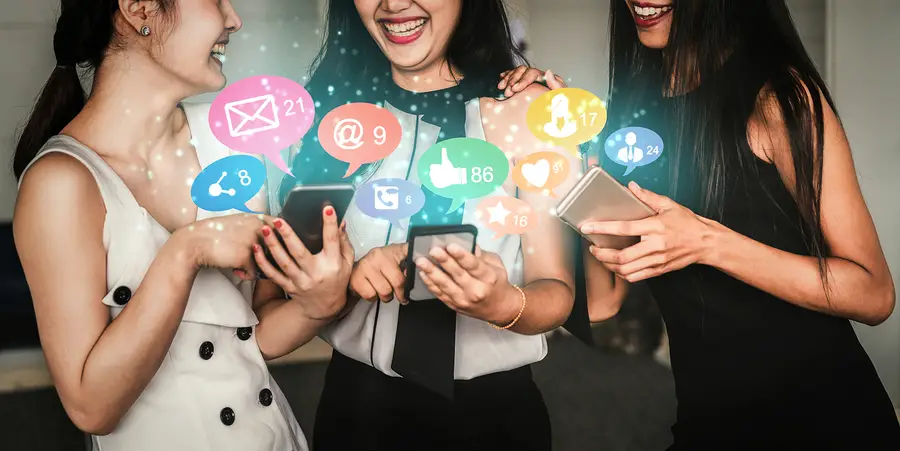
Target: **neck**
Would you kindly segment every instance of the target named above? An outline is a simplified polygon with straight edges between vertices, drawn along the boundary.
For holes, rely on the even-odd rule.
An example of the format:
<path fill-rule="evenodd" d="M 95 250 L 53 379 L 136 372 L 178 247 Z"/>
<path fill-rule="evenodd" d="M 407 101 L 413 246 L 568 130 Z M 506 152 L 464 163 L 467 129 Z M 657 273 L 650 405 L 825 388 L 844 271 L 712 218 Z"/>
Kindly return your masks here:
<path fill-rule="evenodd" d="M 82 112 L 67 128 L 77 135 L 84 136 L 89 145 L 99 154 L 127 161 L 147 161 L 153 153 L 163 149 L 173 150 L 180 147 L 180 143 L 189 132 L 184 115 L 177 104 L 192 94 L 172 81 L 172 76 L 143 55 L 130 55 L 116 54 L 110 56 L 97 70 L 91 94 Z"/>
<path fill-rule="evenodd" d="M 462 76 L 456 67 L 452 68 L 446 59 L 441 59 L 423 68 L 412 70 L 406 70 L 392 65 L 392 77 L 395 83 L 400 87 L 406 90 L 416 92 L 429 92 L 449 88 L 458 85 Z"/>

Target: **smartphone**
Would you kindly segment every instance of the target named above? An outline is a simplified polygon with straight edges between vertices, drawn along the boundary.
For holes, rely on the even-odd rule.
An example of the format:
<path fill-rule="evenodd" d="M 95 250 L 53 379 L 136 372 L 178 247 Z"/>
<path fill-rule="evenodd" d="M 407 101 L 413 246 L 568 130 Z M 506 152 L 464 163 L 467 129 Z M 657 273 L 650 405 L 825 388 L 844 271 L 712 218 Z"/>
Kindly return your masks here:
<path fill-rule="evenodd" d="M 321 252 L 323 245 L 323 239 L 322 235 L 323 223 L 322 211 L 327 205 L 331 205 L 335 210 L 339 224 L 343 219 L 354 195 L 354 189 L 352 185 L 346 184 L 333 184 L 329 185 L 300 185 L 292 189 L 279 216 L 289 225 L 310 252 L 314 254 Z M 268 248 L 260 239 L 260 243 L 269 262 L 277 268 L 278 266 L 269 252 Z M 275 235 L 284 247 L 284 241 L 276 231 Z M 265 280 L 265 276 L 260 270 L 259 277 Z"/>
<path fill-rule="evenodd" d="M 633 193 L 598 166 L 593 166 L 561 200 L 556 208 L 557 216 L 565 223 L 581 234 L 581 227 L 588 222 L 613 221 L 628 221 L 644 219 L 653 216 L 656 212 L 637 198 Z M 582 235 L 594 245 L 601 248 L 622 249 L 638 243 L 641 237 L 625 237 L 606 235 Z"/>
<path fill-rule="evenodd" d="M 436 246 L 444 247 L 454 243 L 474 253 L 476 245 L 477 229 L 472 225 L 439 225 L 437 226 L 413 226 L 410 230 L 408 236 L 408 250 L 405 265 L 406 271 L 405 298 L 410 301 L 417 301 L 435 299 L 436 297 L 422 281 L 418 270 L 414 262 L 422 257 L 426 257 L 436 265 L 441 266 L 429 254 L 430 250 Z"/>

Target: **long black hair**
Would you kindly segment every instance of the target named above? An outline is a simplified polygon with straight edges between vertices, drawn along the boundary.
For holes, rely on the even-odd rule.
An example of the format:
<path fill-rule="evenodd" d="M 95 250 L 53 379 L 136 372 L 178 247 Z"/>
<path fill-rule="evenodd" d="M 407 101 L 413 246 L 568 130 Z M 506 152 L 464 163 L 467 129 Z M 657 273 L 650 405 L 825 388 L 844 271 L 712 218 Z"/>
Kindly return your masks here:
<path fill-rule="evenodd" d="M 749 120 L 770 117 L 764 97 L 776 102 L 788 133 L 796 183 L 795 197 L 806 247 L 819 261 L 820 273 L 827 288 L 824 259 L 829 253 L 822 230 L 820 213 L 824 138 L 823 99 L 836 111 L 832 98 L 821 75 L 805 50 L 784 0 L 758 0 L 750 1 L 704 0 L 675 1 L 668 45 L 662 50 L 649 49 L 640 43 L 629 3 L 618 0 L 611 2 L 610 27 L 610 118 L 631 115 L 644 96 L 663 93 L 673 97 L 679 123 L 670 149 L 671 189 L 678 190 L 678 162 L 681 146 L 692 146 L 694 173 L 679 176 L 691 177 L 699 195 L 700 214 L 720 220 L 723 214 L 723 198 L 726 182 L 738 171 L 746 175 L 745 181 L 759 179 L 747 133 Z M 715 76 L 727 63 L 728 77 Z M 734 95 L 740 92 L 754 92 L 753 96 Z"/>
<path fill-rule="evenodd" d="M 13 160 L 13 171 L 17 179 L 49 138 L 59 133 L 84 107 L 85 97 L 78 71 L 79 67 L 93 71 L 100 66 L 109 51 L 118 47 L 119 41 L 115 27 L 115 15 L 119 9 L 118 0 L 62 0 L 53 41 L 53 46 L 57 64 L 38 97 L 32 112 L 19 137 Z M 162 13 L 169 13 L 174 8 L 175 0 L 157 0 Z"/>
<path fill-rule="evenodd" d="M 331 110 L 347 103 L 364 102 L 381 105 L 384 99 L 384 86 L 391 81 L 391 65 L 363 23 L 352 0 L 330 0 L 327 9 L 327 21 L 322 45 L 310 68 L 309 81 L 305 86 L 316 103 L 316 121 L 303 140 L 301 152 L 292 163 L 293 177 L 287 176 L 281 185 L 279 198 L 283 199 L 296 183 L 321 183 L 340 179 L 347 168 L 347 164 L 331 158 L 318 143 L 318 128 L 320 120 Z M 502 72 L 513 68 L 526 59 L 513 40 L 503 0 L 462 0 L 460 17 L 447 48 L 446 58 L 451 70 L 456 69 L 468 80 L 483 80 L 485 86 L 497 86 Z M 494 96 L 494 90 L 486 88 L 482 97 Z M 371 165 L 363 165 L 355 174 L 365 173 Z"/>

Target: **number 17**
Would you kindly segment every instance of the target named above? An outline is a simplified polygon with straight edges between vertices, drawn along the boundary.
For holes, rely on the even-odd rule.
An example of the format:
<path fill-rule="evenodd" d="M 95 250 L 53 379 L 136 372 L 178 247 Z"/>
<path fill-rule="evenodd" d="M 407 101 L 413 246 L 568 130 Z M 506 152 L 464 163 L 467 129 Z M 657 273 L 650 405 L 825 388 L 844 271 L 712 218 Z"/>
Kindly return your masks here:
<path fill-rule="evenodd" d="M 593 126 L 598 115 L 598 113 L 582 113 L 581 116 L 583 120 L 583 124 L 586 126 Z M 587 122 L 587 116 L 590 115 L 591 117 L 591 121 L 589 125 Z"/>

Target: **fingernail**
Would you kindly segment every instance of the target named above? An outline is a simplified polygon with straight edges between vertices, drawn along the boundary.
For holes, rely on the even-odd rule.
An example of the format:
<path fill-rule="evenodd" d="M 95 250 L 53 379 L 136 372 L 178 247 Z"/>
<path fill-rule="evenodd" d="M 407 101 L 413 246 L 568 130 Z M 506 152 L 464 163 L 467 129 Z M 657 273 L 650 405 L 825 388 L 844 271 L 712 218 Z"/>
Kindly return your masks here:
<path fill-rule="evenodd" d="M 325 208 L 325 212 L 326 216 L 332 216 L 334 213 L 334 208 L 329 206 Z"/>
<path fill-rule="evenodd" d="M 279 229 L 283 226 L 283 221 L 279 220 L 281 219 L 276 219 L 274 222 L 274 226 Z"/>
<path fill-rule="evenodd" d="M 255 252 L 260 252 L 261 248 L 260 245 L 254 243 L 253 248 Z"/>
<path fill-rule="evenodd" d="M 343 220 L 340 225 L 340 229 L 343 233 L 346 229 L 346 220 Z"/>
<path fill-rule="evenodd" d="M 262 229 L 262 233 L 264 237 L 266 237 L 270 236 L 271 232 L 271 229 L 268 227 L 263 227 Z"/>
<path fill-rule="evenodd" d="M 594 232 L 594 228 L 590 226 L 586 226 L 582 227 L 582 233 L 587 234 L 591 234 Z"/>

